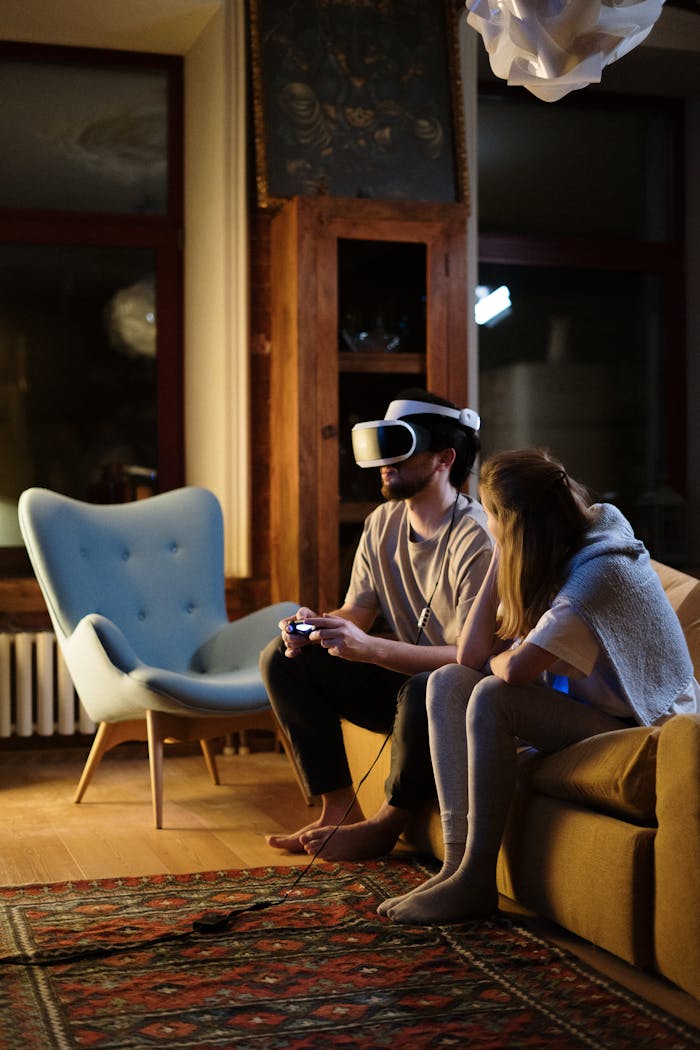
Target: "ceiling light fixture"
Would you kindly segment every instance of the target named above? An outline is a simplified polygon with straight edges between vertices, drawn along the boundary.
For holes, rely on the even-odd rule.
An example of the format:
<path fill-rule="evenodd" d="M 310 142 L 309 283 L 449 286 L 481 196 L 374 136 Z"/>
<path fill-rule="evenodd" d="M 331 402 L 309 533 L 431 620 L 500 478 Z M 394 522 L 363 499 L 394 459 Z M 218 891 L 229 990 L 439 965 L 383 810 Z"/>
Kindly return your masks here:
<path fill-rule="evenodd" d="M 466 0 L 467 22 L 483 36 L 493 73 L 511 86 L 522 86 L 543 101 L 555 101 L 572 91 L 600 81 L 603 68 L 632 50 L 646 38 L 661 13 L 664 0 L 521 0 Z"/>

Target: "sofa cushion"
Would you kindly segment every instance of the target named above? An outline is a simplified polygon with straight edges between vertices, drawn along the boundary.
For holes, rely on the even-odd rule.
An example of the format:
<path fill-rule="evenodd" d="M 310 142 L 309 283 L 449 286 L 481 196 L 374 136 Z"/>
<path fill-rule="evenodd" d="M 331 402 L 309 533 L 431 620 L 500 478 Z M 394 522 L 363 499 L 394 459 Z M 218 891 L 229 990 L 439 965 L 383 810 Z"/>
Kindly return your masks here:
<path fill-rule="evenodd" d="M 532 793 L 526 789 L 517 791 L 510 813 L 498 862 L 498 887 L 504 895 L 637 966 L 646 967 L 653 963 L 651 932 L 653 919 L 653 850 L 657 830 L 622 821 L 570 802 Z"/>
<path fill-rule="evenodd" d="M 603 734 L 583 740 L 549 756 L 538 756 L 523 762 L 520 773 L 532 789 L 547 796 L 575 802 L 634 823 L 651 826 L 655 824 L 656 780 L 656 758 L 659 729 L 654 727 L 636 727 Z"/>
<path fill-rule="evenodd" d="M 694 667 L 696 678 L 700 678 L 700 580 L 659 562 L 652 561 L 653 566 L 660 578 L 662 585 L 670 603 L 677 615 L 684 633 Z"/>
<path fill-rule="evenodd" d="M 677 715 L 662 726 L 659 741 L 657 771 L 658 796 L 657 805 L 659 824 L 655 842 L 655 899 L 654 922 L 656 965 L 660 973 L 700 1000 L 700 830 L 700 715 Z"/>

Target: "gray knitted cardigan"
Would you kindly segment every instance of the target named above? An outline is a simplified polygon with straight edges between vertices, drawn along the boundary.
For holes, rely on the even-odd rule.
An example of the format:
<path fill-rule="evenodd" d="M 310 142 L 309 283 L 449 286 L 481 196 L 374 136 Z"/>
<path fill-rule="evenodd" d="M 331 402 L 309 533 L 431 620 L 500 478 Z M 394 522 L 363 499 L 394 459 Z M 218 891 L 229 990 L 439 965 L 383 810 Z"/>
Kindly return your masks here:
<path fill-rule="evenodd" d="M 592 630 L 609 659 L 622 691 L 639 723 L 649 725 L 668 712 L 674 701 L 688 689 L 693 678 L 693 668 L 680 623 L 667 598 L 644 544 L 635 537 L 630 525 L 617 508 L 609 504 L 597 504 L 592 508 L 598 512 L 597 520 L 587 533 L 583 545 L 568 563 L 566 580 L 557 596 L 567 599 Z"/>

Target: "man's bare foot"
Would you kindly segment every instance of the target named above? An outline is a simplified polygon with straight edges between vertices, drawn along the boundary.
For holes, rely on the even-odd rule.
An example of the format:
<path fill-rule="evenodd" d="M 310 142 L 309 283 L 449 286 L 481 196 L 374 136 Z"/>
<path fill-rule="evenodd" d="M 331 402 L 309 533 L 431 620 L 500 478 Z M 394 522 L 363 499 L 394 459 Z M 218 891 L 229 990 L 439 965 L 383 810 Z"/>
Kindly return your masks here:
<path fill-rule="evenodd" d="M 304 846 L 301 841 L 301 835 L 320 827 L 320 819 L 293 833 L 284 835 L 269 834 L 265 836 L 266 843 L 273 848 L 286 851 L 292 853 L 301 853 L 305 852 Z"/>
<path fill-rule="evenodd" d="M 305 830 L 299 837 L 305 851 L 311 855 L 320 855 L 322 859 L 335 861 L 370 859 L 385 855 L 392 850 L 404 827 L 408 816 L 408 812 L 385 802 L 372 818 L 337 827 L 330 825 Z"/>
<path fill-rule="evenodd" d="M 329 829 L 340 823 L 348 825 L 364 821 L 364 815 L 360 806 L 355 797 L 353 788 L 335 791 L 323 796 L 323 806 L 322 811 L 318 819 L 295 832 L 282 835 L 272 834 L 265 836 L 266 843 L 271 847 L 293 853 L 302 853 L 306 851 L 306 847 L 301 837 L 329 826 Z"/>
<path fill-rule="evenodd" d="M 479 885 L 470 881 L 464 873 L 459 870 L 447 879 L 422 892 L 416 892 L 409 895 L 388 911 L 389 918 L 393 921 L 405 924 L 441 924 L 461 922 L 476 918 L 482 918 L 494 913 L 498 906 L 498 892 L 494 883 Z"/>
<path fill-rule="evenodd" d="M 301 844 L 309 855 L 320 855 L 323 859 L 331 861 L 371 859 L 385 855 L 391 851 L 397 840 L 400 832 L 394 833 L 383 827 L 375 825 L 370 819 L 349 825 L 322 827 L 308 830 L 301 835 Z"/>

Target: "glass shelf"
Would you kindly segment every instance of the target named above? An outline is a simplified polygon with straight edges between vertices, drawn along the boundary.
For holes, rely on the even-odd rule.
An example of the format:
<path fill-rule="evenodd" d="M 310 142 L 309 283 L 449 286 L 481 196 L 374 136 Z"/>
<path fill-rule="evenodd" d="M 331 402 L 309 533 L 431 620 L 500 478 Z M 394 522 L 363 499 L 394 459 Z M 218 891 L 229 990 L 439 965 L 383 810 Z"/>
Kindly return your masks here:
<path fill-rule="evenodd" d="M 424 374 L 426 370 L 426 355 L 417 353 L 367 352 L 340 351 L 338 359 L 339 372 L 351 373 L 384 372 L 389 373 Z"/>

